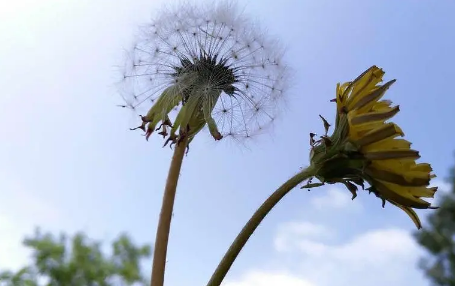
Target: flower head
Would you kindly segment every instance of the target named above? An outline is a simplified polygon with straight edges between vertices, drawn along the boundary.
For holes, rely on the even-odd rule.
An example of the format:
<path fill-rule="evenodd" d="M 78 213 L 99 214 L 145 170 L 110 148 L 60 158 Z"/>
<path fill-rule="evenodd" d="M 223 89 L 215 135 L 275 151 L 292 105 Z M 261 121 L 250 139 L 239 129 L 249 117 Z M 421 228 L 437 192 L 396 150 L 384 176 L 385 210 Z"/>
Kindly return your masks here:
<path fill-rule="evenodd" d="M 399 106 L 392 106 L 392 102 L 388 100 L 381 100 L 385 92 L 396 80 L 392 80 L 380 86 L 384 72 L 374 65 L 353 81 L 337 85 L 336 95 L 337 113 L 335 130 L 331 136 L 323 135 L 319 141 L 312 140 L 312 150 L 311 161 L 312 165 L 318 168 L 316 177 L 324 183 L 335 183 L 339 182 L 345 184 L 355 198 L 358 185 L 363 187 L 365 181 L 371 186 L 367 189 L 383 200 L 383 207 L 386 200 L 405 211 L 413 220 L 418 228 L 422 227 L 420 221 L 413 208 L 420 209 L 433 208 L 430 203 L 421 198 L 433 198 L 437 188 L 428 186 L 433 175 L 431 166 L 426 163 L 416 163 L 420 156 L 418 151 L 411 149 L 411 143 L 404 139 L 396 138 L 404 135 L 403 131 L 394 123 L 386 121 L 399 112 Z M 327 132 L 329 125 L 323 118 Z"/>
<path fill-rule="evenodd" d="M 146 132 L 146 139 L 156 130 L 163 129 L 159 134 L 174 142 L 180 137 L 187 136 L 191 139 L 207 124 L 211 134 L 216 141 L 225 136 L 250 137 L 267 126 L 276 117 L 278 104 L 286 87 L 286 65 L 282 63 L 282 51 L 275 40 L 267 37 L 240 13 L 232 3 L 224 2 L 218 4 L 195 6 L 185 3 L 173 10 L 165 10 L 149 24 L 143 27 L 136 43 L 129 53 L 120 83 L 123 97 L 126 103 L 124 107 L 135 109 L 146 107 L 149 112 L 142 118 L 143 124 L 138 127 Z M 178 111 L 177 116 L 172 116 L 173 109 Z"/>

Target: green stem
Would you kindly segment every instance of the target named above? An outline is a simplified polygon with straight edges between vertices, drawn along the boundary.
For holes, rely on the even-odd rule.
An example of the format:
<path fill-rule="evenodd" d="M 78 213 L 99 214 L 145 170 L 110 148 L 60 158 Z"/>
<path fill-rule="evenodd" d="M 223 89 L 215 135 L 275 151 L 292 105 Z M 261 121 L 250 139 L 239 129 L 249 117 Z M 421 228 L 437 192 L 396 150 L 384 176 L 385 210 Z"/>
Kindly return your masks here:
<path fill-rule="evenodd" d="M 178 144 L 176 144 L 169 171 L 164 192 L 162 204 L 157 230 L 154 248 L 153 262 L 151 278 L 151 286 L 163 286 L 164 282 L 166 260 L 168 243 L 171 222 L 176 190 L 182 163 L 188 142 L 188 138 L 186 137 Z"/>
<path fill-rule="evenodd" d="M 231 245 L 216 269 L 207 285 L 208 286 L 219 286 L 222 282 L 233 263 L 251 236 L 259 225 L 267 215 L 284 196 L 300 183 L 314 175 L 314 171 L 310 166 L 292 177 L 282 185 L 269 197 L 266 200 L 256 211 L 243 228 Z"/>

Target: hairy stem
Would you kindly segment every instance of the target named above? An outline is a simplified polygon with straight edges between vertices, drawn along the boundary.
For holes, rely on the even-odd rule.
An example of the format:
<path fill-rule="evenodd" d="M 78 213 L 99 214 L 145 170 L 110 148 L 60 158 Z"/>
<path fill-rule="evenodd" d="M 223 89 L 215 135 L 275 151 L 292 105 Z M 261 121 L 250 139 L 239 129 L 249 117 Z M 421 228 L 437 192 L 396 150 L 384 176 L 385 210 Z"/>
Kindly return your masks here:
<path fill-rule="evenodd" d="M 151 286 L 163 286 L 164 282 L 166 258 L 169 235 L 171 222 L 176 191 L 178 181 L 183 159 L 188 142 L 188 138 L 186 136 L 180 143 L 176 144 L 170 166 L 167 179 L 163 197 L 162 206 L 159 218 L 154 248 L 153 262 L 151 278 Z"/>
<path fill-rule="evenodd" d="M 252 234 L 267 215 L 284 196 L 300 183 L 313 176 L 313 169 L 310 167 L 303 170 L 291 178 L 282 185 L 269 197 L 266 200 L 256 211 L 240 232 L 225 254 L 212 276 L 210 280 L 207 284 L 207 286 L 219 286 L 222 282 L 230 268 Z"/>

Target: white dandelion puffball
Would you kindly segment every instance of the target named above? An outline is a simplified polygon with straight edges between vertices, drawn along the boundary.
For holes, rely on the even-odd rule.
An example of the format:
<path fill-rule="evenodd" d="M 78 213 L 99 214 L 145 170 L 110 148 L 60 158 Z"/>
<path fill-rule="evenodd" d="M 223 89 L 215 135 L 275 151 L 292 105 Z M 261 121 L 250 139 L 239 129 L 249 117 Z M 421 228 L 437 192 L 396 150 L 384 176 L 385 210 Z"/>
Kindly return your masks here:
<path fill-rule="evenodd" d="M 203 108 L 208 108 L 216 130 L 222 136 L 218 138 L 212 134 L 217 140 L 227 136 L 247 138 L 259 133 L 275 119 L 287 85 L 287 66 L 282 62 L 283 50 L 275 39 L 269 37 L 254 24 L 240 13 L 235 5 L 229 2 L 193 5 L 185 3 L 157 14 L 151 23 L 141 27 L 139 35 L 133 47 L 127 54 L 127 59 L 120 83 L 121 94 L 125 101 L 124 107 L 132 108 L 139 113 L 149 109 L 158 102 L 164 91 L 175 86 L 179 97 L 177 105 L 169 100 L 169 107 L 163 107 L 162 122 L 166 121 L 172 123 L 175 118 L 170 111 L 185 105 L 193 97 L 199 98 L 199 112 L 208 112 Z M 154 125 L 150 130 L 148 136 L 156 129 Z M 164 129 L 163 137 L 169 134 Z"/>

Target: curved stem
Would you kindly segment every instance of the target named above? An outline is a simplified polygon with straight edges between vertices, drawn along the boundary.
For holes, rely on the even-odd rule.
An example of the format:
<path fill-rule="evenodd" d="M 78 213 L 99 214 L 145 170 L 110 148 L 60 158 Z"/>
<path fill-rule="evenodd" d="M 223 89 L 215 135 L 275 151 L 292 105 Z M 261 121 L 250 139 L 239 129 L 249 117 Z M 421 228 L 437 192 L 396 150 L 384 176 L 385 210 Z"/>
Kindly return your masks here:
<path fill-rule="evenodd" d="M 164 192 L 161 211 L 160 213 L 154 248 L 153 262 L 151 278 L 151 286 L 163 286 L 164 282 L 165 268 L 168 242 L 171 222 L 176 190 L 183 159 L 189 139 L 186 136 L 180 143 L 176 144 L 170 166 Z"/>
<path fill-rule="evenodd" d="M 300 183 L 312 176 L 313 176 L 313 169 L 310 167 L 303 170 L 291 178 L 278 188 L 256 211 L 243 228 L 231 245 L 216 269 L 207 285 L 208 286 L 219 286 L 222 282 L 227 273 L 240 252 L 256 229 L 267 215 L 282 198 Z"/>

